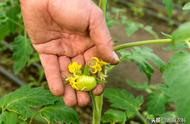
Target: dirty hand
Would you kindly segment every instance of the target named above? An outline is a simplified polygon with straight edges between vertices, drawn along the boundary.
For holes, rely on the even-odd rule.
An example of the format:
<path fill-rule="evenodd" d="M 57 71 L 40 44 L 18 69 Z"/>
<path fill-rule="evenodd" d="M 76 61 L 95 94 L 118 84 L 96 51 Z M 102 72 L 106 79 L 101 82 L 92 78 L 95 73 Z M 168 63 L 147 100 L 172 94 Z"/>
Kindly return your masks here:
<path fill-rule="evenodd" d="M 76 61 L 79 63 L 84 65 L 89 62 L 91 57 L 97 56 L 108 62 L 113 64 L 117 63 L 118 59 L 117 55 L 112 51 L 112 40 L 109 32 L 106 26 L 105 20 L 101 9 L 96 6 L 91 0 L 39 0 L 41 1 L 33 0 L 20 0 L 21 4 L 22 14 L 24 19 L 24 23 L 29 36 L 31 39 L 33 46 L 37 51 L 39 53 L 41 62 L 43 66 L 50 90 L 55 95 L 64 96 L 64 101 L 66 105 L 71 106 L 77 105 L 81 106 L 85 106 L 90 102 L 90 98 L 87 92 L 74 91 L 69 85 L 64 85 L 64 80 L 69 74 L 68 70 L 68 66 L 71 61 Z M 95 94 L 100 94 L 103 90 L 103 86 L 97 85 L 93 92 Z"/>

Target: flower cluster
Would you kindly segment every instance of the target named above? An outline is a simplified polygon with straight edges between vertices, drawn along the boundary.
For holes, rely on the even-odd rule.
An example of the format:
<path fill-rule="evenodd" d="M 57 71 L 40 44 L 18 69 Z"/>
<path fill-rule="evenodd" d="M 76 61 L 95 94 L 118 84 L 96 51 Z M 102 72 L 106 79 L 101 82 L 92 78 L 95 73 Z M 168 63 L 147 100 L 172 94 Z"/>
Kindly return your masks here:
<path fill-rule="evenodd" d="M 83 65 L 81 65 L 76 62 L 71 62 L 73 63 L 69 64 L 68 68 L 69 72 L 75 75 L 80 75 L 82 71 L 81 72 L 82 66 Z"/>
<path fill-rule="evenodd" d="M 91 70 L 91 73 L 97 75 L 97 78 L 101 81 L 105 81 L 105 80 L 107 76 L 106 72 L 105 71 L 105 66 L 109 64 L 107 63 L 102 60 L 97 58 L 98 57 L 93 57 L 89 65 Z"/>
<path fill-rule="evenodd" d="M 71 85 L 73 89 L 81 91 L 90 91 L 97 86 L 97 80 L 98 82 L 99 83 L 105 81 L 106 76 L 105 71 L 105 66 L 109 64 L 105 62 L 104 61 L 97 58 L 98 57 L 93 57 L 90 62 L 89 65 L 86 65 L 85 68 L 83 68 L 81 67 L 83 66 L 76 62 L 71 62 L 73 63 L 69 64 L 68 69 L 71 74 L 69 77 L 67 77 L 66 81 Z"/>

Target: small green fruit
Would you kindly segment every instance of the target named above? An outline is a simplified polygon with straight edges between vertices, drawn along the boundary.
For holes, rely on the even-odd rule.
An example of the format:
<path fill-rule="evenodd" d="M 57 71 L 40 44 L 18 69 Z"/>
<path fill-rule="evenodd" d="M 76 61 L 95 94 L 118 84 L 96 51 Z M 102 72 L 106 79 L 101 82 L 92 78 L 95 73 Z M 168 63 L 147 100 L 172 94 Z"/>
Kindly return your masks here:
<path fill-rule="evenodd" d="M 83 75 L 81 77 L 80 75 L 77 79 L 75 84 L 74 85 L 76 86 L 72 86 L 73 88 L 79 91 L 90 91 L 92 90 L 96 87 L 97 83 L 97 82 L 95 78 L 96 77 Z"/>

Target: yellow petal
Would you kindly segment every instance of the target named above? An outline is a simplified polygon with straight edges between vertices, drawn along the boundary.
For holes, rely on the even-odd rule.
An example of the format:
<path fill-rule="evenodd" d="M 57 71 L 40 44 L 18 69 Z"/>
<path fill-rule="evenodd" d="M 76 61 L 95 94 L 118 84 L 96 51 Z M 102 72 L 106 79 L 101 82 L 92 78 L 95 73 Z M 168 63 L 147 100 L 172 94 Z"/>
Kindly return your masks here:
<path fill-rule="evenodd" d="M 73 63 L 69 64 L 68 69 L 70 73 L 77 74 L 81 73 L 81 71 L 82 65 L 81 65 L 76 62 L 71 62 Z"/>

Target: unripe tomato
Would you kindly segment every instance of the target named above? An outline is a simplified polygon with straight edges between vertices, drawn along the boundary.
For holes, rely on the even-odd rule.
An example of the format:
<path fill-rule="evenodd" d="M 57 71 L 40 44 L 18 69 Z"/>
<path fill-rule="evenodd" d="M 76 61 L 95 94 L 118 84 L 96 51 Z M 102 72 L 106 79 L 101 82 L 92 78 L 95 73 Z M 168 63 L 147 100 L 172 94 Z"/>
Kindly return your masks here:
<path fill-rule="evenodd" d="M 70 85 L 75 89 L 81 91 L 90 91 L 96 87 L 97 83 L 96 79 L 94 78 L 96 77 L 83 75 L 81 76 L 79 76 L 74 84 Z"/>

